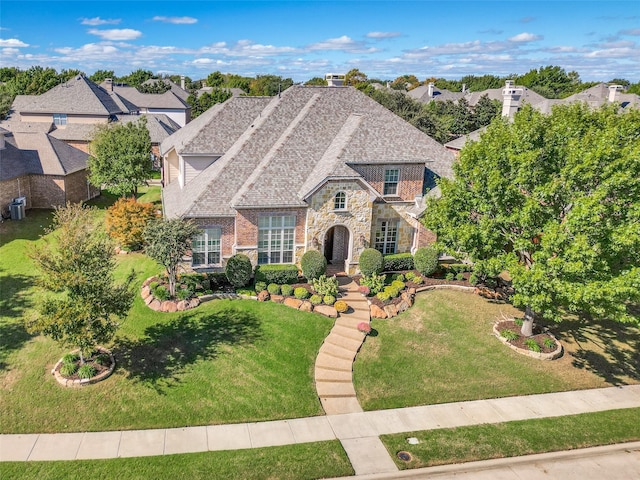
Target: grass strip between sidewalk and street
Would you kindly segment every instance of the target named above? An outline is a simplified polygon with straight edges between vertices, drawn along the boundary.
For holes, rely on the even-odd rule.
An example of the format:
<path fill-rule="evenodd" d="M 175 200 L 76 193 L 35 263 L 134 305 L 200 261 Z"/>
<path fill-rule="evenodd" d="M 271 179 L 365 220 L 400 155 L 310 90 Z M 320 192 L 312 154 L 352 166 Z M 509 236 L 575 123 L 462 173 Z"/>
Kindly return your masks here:
<path fill-rule="evenodd" d="M 220 479 L 231 480 L 235 479 L 252 480 L 276 478 L 282 480 L 327 478 L 353 475 L 354 472 L 338 440 L 332 441 L 233 451 L 221 451 L 148 457 L 122 458 L 103 460 L 8 462 L 0 463 L 0 478 L 7 479 L 12 478 L 26 480 L 52 480 L 74 478 L 94 478 L 98 479 L 117 478 L 124 480 L 170 479 L 209 480 Z"/>
<path fill-rule="evenodd" d="M 381 436 L 382 441 L 400 469 L 408 469 L 492 459 L 590 447 L 635 441 L 640 440 L 640 408 L 631 408 L 558 417 L 443 429 L 394 434 Z M 410 452 L 412 459 L 407 462 L 398 459 L 397 454 L 400 451 Z M 406 440 L 412 437 L 417 438 L 420 443 L 412 445 Z"/>

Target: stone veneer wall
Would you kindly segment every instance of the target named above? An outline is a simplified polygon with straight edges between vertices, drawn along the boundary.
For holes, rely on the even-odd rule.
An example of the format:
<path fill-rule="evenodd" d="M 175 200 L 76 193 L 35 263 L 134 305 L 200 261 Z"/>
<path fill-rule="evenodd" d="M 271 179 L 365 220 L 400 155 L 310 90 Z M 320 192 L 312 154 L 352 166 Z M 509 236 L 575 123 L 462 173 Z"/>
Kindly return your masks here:
<path fill-rule="evenodd" d="M 327 182 L 327 183 L 310 198 L 310 206 L 307 213 L 307 249 L 317 249 L 324 253 L 325 239 L 327 233 L 330 228 L 339 225 L 343 225 L 348 229 L 350 234 L 348 250 L 350 254 L 348 271 L 355 274 L 361 251 L 371 243 L 371 224 L 373 200 L 370 192 L 357 181 L 349 181 L 337 182 Z M 346 193 L 346 211 L 334 211 L 334 196 L 341 191 Z"/>
<path fill-rule="evenodd" d="M 371 226 L 371 247 L 374 247 L 376 226 L 382 221 L 400 220 L 399 224 L 396 251 L 398 253 L 403 253 L 410 252 L 413 246 L 414 241 L 415 219 L 405 211 L 414 204 L 395 203 L 391 204 L 383 203 L 375 203 L 373 206 L 373 216 Z"/>
<path fill-rule="evenodd" d="M 384 173 L 386 168 L 395 168 L 399 169 L 398 197 L 405 201 L 414 201 L 415 196 L 422 195 L 425 171 L 425 163 L 417 164 L 400 164 L 378 165 L 351 165 L 355 170 L 362 175 L 367 182 L 381 195 L 383 194 L 384 180 Z"/>

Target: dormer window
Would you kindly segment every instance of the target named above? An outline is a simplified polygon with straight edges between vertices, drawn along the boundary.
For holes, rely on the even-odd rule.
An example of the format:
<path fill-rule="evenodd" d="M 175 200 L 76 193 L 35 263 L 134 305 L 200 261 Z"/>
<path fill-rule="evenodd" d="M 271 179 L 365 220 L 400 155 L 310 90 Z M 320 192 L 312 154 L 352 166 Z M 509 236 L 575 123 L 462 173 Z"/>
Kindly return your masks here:
<path fill-rule="evenodd" d="M 383 195 L 398 195 L 399 168 L 389 168 L 385 169 L 384 180 Z"/>
<path fill-rule="evenodd" d="M 54 124 L 58 126 L 62 126 L 67 125 L 67 114 L 53 113 L 53 118 Z"/>
<path fill-rule="evenodd" d="M 341 192 L 336 193 L 335 197 L 334 198 L 334 210 L 345 210 L 346 208 L 346 193 L 341 191 Z"/>

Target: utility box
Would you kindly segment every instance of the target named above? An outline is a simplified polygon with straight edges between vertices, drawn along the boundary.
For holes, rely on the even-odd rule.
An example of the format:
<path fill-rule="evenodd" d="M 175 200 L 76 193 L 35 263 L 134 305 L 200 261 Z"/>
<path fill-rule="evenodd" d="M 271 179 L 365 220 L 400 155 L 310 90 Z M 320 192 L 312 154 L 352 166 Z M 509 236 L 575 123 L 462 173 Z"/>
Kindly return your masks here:
<path fill-rule="evenodd" d="M 14 199 L 10 205 L 10 216 L 12 220 L 22 220 L 25 216 L 26 197 L 19 197 Z"/>

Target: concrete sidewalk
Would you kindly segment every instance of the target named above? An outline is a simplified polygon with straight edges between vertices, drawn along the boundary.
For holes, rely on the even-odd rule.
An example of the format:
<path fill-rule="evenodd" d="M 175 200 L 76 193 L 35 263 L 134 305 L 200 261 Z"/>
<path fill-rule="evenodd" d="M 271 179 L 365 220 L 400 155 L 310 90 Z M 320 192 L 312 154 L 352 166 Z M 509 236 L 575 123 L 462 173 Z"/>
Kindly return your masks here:
<path fill-rule="evenodd" d="M 253 423 L 147 430 L 48 434 L 0 434 L 0 461 L 66 460 L 164 455 L 183 453 L 254 448 L 331 440 L 337 439 L 341 441 L 358 475 L 396 471 L 395 465 L 384 448 L 380 450 L 378 435 L 536 418 L 551 417 L 625 408 L 640 407 L 640 385 L 474 401 L 386 410 Z"/>

